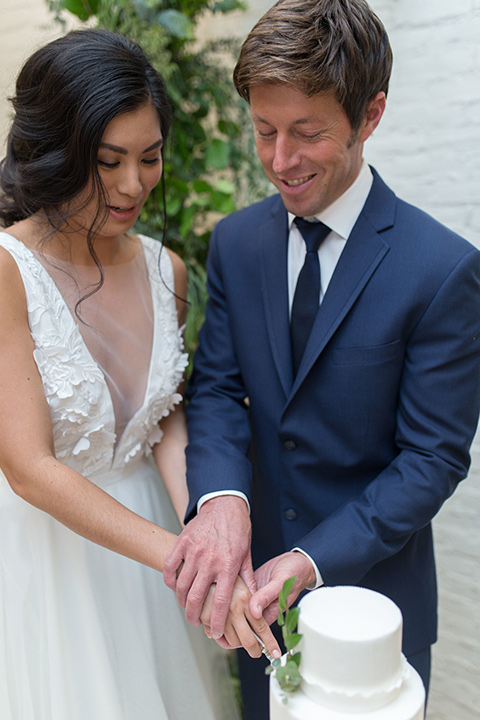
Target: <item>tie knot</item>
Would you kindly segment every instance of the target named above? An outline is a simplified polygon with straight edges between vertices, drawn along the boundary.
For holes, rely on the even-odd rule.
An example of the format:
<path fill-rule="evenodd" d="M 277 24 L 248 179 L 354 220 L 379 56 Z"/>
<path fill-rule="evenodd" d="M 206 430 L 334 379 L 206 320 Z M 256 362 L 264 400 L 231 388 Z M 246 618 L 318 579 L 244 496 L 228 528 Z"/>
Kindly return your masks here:
<path fill-rule="evenodd" d="M 321 244 L 331 230 L 330 228 L 320 221 L 316 221 L 310 222 L 300 217 L 296 217 L 294 222 L 300 231 L 307 247 L 307 252 L 317 252 Z"/>

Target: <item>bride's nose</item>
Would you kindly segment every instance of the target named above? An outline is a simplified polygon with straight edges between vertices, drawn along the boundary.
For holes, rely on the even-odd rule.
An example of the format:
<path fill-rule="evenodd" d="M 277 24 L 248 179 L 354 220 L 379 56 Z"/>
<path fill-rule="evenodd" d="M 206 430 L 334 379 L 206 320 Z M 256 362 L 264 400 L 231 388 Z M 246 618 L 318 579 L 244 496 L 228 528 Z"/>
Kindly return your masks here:
<path fill-rule="evenodd" d="M 142 185 L 140 171 L 137 165 L 124 169 L 121 175 L 118 179 L 117 188 L 121 194 L 134 198 L 138 196 L 142 191 L 143 186 Z"/>

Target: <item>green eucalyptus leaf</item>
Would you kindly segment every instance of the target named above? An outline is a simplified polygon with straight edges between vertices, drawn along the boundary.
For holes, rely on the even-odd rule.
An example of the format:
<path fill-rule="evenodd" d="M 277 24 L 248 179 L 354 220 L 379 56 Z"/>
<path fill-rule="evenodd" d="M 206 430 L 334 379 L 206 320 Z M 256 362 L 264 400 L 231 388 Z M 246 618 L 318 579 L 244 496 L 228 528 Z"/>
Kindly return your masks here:
<path fill-rule="evenodd" d="M 298 651 L 296 652 L 290 656 L 290 659 L 293 663 L 294 661 L 298 668 L 299 667 L 301 663 L 301 657 L 302 653 Z"/>
<path fill-rule="evenodd" d="M 302 638 L 302 635 L 298 633 L 292 633 L 294 634 L 287 635 L 284 639 L 285 645 L 288 651 L 289 651 L 293 650 L 298 643 L 299 643 Z"/>
<path fill-rule="evenodd" d="M 295 663 L 290 660 L 284 665 L 276 670 L 275 676 L 282 690 L 289 692 L 293 692 L 300 687 L 301 681 L 301 677 L 296 663 Z"/>
<path fill-rule="evenodd" d="M 286 626 L 289 633 L 293 633 L 296 629 L 298 622 L 299 615 L 300 611 L 298 607 L 296 607 L 289 610 L 286 615 Z"/>
<path fill-rule="evenodd" d="M 174 9 L 168 9 L 157 14 L 157 22 L 161 25 L 173 36 L 183 40 L 193 39 L 194 35 L 194 25 L 188 17 L 182 13 Z"/>
<path fill-rule="evenodd" d="M 287 605 L 288 597 L 293 588 L 294 585 L 297 578 L 296 576 L 288 579 L 284 582 L 279 598 L 279 604 L 282 609 L 287 610 Z"/>
<path fill-rule="evenodd" d="M 284 626 L 285 622 L 283 614 L 280 607 L 280 601 L 279 603 L 278 614 L 277 618 L 277 622 L 280 627 Z"/>

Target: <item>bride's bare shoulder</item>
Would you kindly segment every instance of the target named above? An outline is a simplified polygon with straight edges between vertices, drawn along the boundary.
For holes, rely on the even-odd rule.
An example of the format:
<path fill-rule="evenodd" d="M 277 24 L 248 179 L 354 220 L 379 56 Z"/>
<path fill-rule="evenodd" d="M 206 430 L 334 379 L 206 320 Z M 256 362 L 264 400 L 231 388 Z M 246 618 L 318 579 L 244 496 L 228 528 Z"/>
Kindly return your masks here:
<path fill-rule="evenodd" d="M 2 324 L 15 317 L 27 317 L 27 310 L 25 292 L 22 278 L 19 269 L 15 260 L 11 253 L 4 247 L 0 245 L 0 322 Z"/>
<path fill-rule="evenodd" d="M 168 248 L 166 248 L 172 263 L 174 278 L 177 311 L 179 318 L 179 325 L 183 325 L 185 321 L 187 296 L 187 272 L 185 264 L 178 254 Z"/>

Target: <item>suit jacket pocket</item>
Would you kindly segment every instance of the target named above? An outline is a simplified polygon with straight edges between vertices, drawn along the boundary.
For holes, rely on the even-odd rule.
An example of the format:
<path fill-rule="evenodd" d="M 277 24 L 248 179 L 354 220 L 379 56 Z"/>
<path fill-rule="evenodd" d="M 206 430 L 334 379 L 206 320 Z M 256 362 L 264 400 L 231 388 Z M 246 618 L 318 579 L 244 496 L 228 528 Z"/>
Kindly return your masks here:
<path fill-rule="evenodd" d="M 384 363 L 395 359 L 401 352 L 401 342 L 397 340 L 386 344 L 362 347 L 351 347 L 337 348 L 333 350 L 331 360 L 333 365 L 371 365 Z"/>

